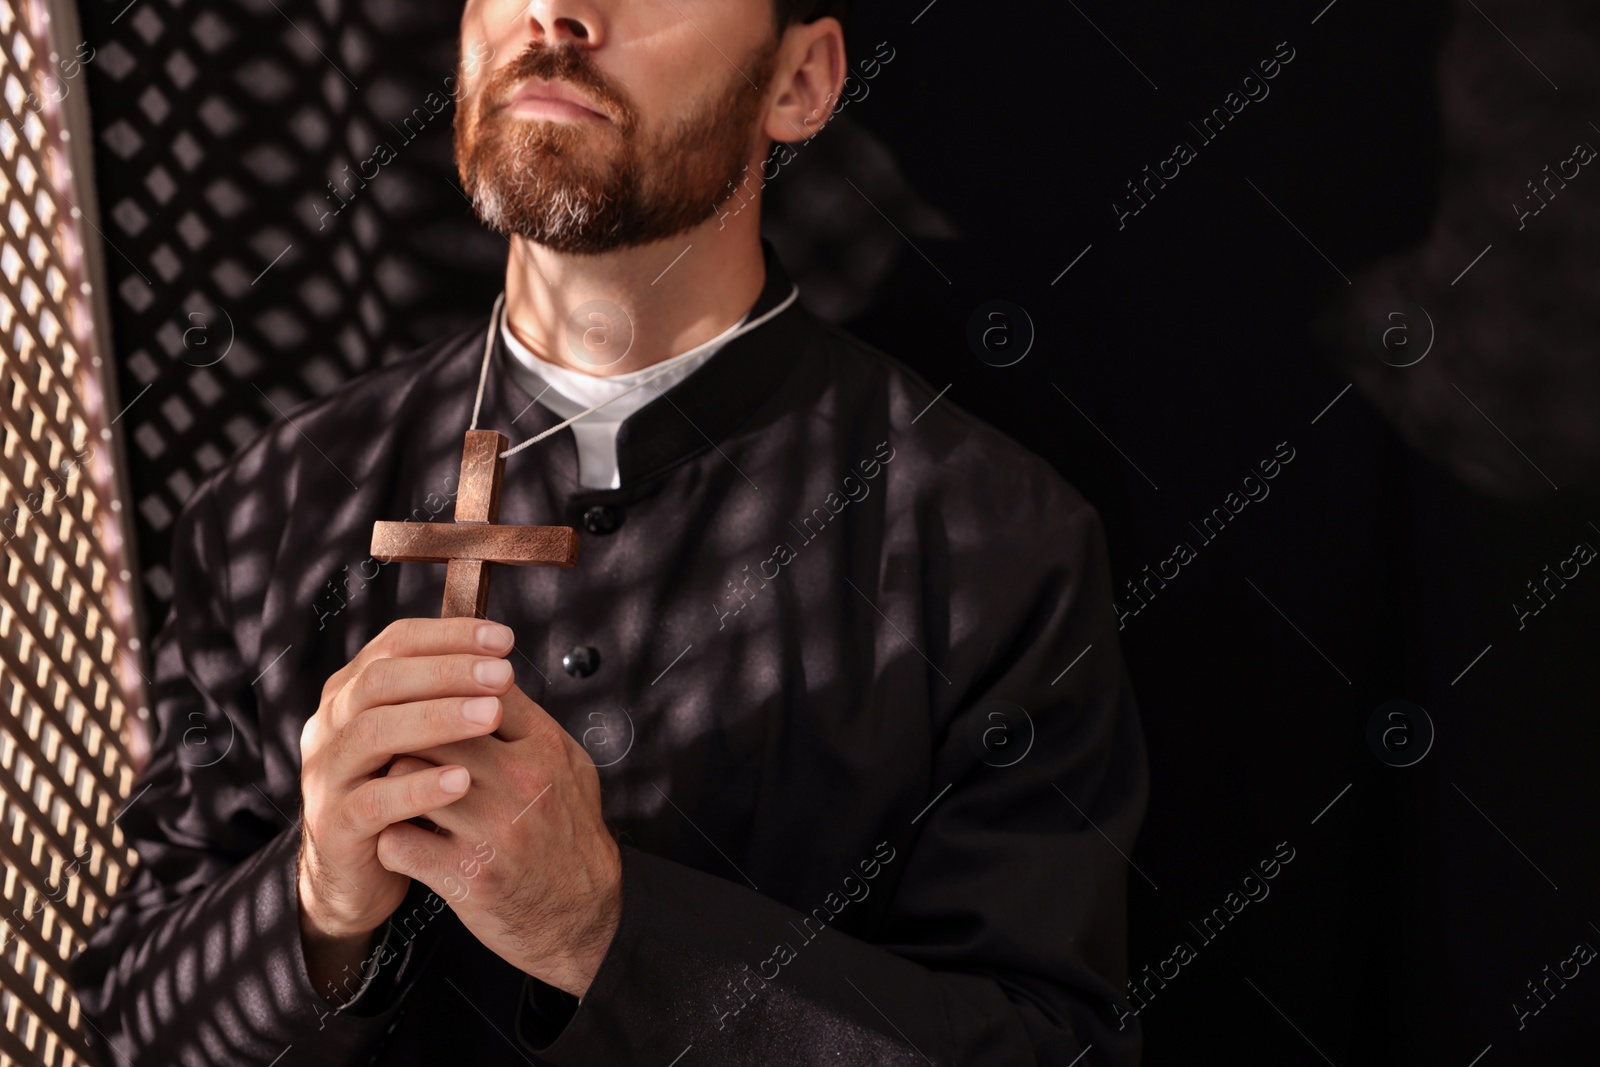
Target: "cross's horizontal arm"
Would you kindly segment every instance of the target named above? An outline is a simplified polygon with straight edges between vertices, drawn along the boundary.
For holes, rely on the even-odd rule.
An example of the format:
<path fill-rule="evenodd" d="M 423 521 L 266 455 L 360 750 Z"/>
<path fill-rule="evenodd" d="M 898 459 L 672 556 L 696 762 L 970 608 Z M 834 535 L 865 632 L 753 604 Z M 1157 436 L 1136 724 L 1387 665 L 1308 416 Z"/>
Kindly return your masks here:
<path fill-rule="evenodd" d="M 448 562 L 452 560 L 473 560 L 510 565 L 544 565 L 571 568 L 577 564 L 578 540 L 576 531 L 568 527 L 540 526 L 507 526 L 472 523 L 426 523 L 381 521 L 374 524 L 371 552 L 376 560 L 406 562 Z"/>

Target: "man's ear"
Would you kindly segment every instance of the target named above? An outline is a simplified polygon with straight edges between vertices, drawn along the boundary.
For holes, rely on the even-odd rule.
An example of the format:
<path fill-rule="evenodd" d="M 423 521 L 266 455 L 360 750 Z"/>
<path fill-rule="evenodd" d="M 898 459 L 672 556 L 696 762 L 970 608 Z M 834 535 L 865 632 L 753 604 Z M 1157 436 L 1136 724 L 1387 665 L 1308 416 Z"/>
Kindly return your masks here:
<path fill-rule="evenodd" d="M 773 141 L 783 143 L 803 141 L 813 136 L 827 123 L 838 106 L 848 72 L 842 28 L 838 20 L 830 16 L 808 23 L 791 24 L 784 33 L 775 76 L 776 90 L 762 127 L 763 133 Z"/>

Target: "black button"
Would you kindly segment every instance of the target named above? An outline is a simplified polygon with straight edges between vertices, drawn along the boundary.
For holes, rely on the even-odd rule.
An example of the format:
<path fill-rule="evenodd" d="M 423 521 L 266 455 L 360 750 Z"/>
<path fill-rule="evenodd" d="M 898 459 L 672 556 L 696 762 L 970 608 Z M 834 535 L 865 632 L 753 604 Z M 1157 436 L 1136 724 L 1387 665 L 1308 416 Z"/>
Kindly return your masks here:
<path fill-rule="evenodd" d="M 600 652 L 592 646 L 577 646 L 564 656 L 562 662 L 563 668 L 572 676 L 580 678 L 591 676 L 597 669 L 600 663 Z"/>
<path fill-rule="evenodd" d="M 597 505 L 589 508 L 584 512 L 583 521 L 586 528 L 591 534 L 602 535 L 608 534 L 616 529 L 621 523 L 621 514 L 619 509 L 604 505 Z"/>

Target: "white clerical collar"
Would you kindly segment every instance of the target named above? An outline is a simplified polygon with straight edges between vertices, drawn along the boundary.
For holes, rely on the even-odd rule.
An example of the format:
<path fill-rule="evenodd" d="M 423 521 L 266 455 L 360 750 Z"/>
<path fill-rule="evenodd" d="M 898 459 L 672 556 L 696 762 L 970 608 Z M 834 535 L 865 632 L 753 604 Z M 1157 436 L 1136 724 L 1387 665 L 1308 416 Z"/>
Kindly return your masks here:
<path fill-rule="evenodd" d="M 524 391 L 562 418 L 569 418 L 601 402 L 612 401 L 605 408 L 572 425 L 579 452 L 580 484 L 595 488 L 615 488 L 621 484 L 616 455 L 616 432 L 624 419 L 697 370 L 746 324 L 748 314 L 717 336 L 692 349 L 641 370 L 605 377 L 576 371 L 541 358 L 520 341 L 510 328 L 504 309 L 498 325 L 507 350 L 511 354 L 510 371 Z M 649 386 L 621 396 L 648 376 L 652 376 Z"/>

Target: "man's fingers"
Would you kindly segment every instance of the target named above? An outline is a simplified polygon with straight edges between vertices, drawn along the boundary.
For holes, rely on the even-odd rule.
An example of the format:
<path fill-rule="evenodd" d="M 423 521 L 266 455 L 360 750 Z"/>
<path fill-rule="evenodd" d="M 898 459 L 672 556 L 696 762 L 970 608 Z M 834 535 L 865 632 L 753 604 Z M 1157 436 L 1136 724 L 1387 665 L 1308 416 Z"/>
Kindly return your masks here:
<path fill-rule="evenodd" d="M 357 658 L 405 657 L 436 654 L 482 652 L 498 656 L 509 652 L 513 642 L 513 632 L 504 625 L 481 619 L 453 618 L 413 618 L 394 621 L 368 644 Z"/>
<path fill-rule="evenodd" d="M 503 659 L 471 654 L 444 655 L 377 659 L 369 662 L 352 677 L 330 706 L 334 727 L 339 730 L 367 710 L 387 705 L 399 705 L 447 697 L 498 696 L 512 684 L 514 674 L 511 665 Z"/>
<path fill-rule="evenodd" d="M 391 761 L 385 773 L 392 778 L 420 771 L 427 771 L 443 765 L 447 765 L 452 761 L 446 760 L 436 763 L 403 754 Z M 414 818 L 409 823 L 430 831 L 435 829 L 437 825 L 432 818 L 432 812 L 428 815 Z"/>
<path fill-rule="evenodd" d="M 348 794 L 343 801 L 344 825 L 356 838 L 372 837 L 391 825 L 435 811 L 460 799 L 470 785 L 470 773 L 462 766 L 446 766 L 429 771 L 371 779 Z"/>
<path fill-rule="evenodd" d="M 502 717 L 494 736 L 506 741 L 522 740 L 538 730 L 550 727 L 561 729 L 543 708 L 522 692 L 518 686 L 512 686 L 501 698 Z"/>
<path fill-rule="evenodd" d="M 399 776 L 433 768 L 437 765 L 426 760 L 409 755 L 403 755 L 395 758 L 389 766 L 387 772 L 388 776 Z"/>
<path fill-rule="evenodd" d="M 425 655 L 464 654 L 476 653 L 494 656 L 505 655 L 513 645 L 514 635 L 508 627 L 487 620 L 459 618 L 441 619 L 417 618 L 396 620 L 376 636 L 344 667 L 330 677 L 324 688 L 323 695 L 325 700 L 342 689 L 369 663 L 379 659 Z"/>
<path fill-rule="evenodd" d="M 501 720 L 501 700 L 493 696 L 453 697 L 374 707 L 358 713 L 339 735 L 336 743 L 340 758 L 349 761 L 348 770 L 352 777 L 370 774 L 382 767 L 395 755 L 417 751 L 489 734 Z"/>
<path fill-rule="evenodd" d="M 388 870 L 406 875 L 431 886 L 428 875 L 439 866 L 442 853 L 451 846 L 436 833 L 404 822 L 391 825 L 382 830 L 377 837 L 376 853 L 379 863 Z"/>

